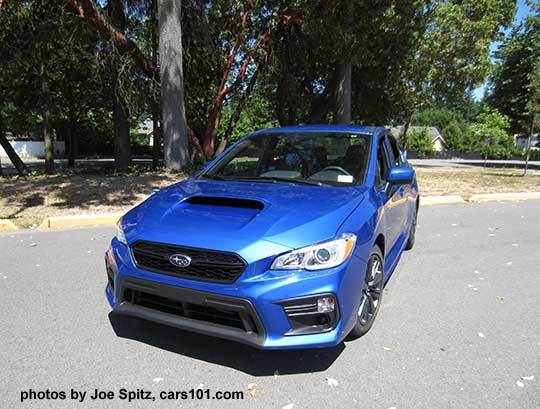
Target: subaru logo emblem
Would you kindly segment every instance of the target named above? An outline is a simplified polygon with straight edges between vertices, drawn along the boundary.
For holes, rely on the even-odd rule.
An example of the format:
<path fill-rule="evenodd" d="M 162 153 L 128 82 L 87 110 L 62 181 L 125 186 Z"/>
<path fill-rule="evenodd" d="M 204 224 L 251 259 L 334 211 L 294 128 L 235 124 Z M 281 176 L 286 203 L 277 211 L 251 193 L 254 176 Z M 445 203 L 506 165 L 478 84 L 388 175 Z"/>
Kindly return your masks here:
<path fill-rule="evenodd" d="M 174 266 L 183 268 L 188 267 L 191 263 L 191 258 L 188 256 L 180 254 L 174 254 L 169 257 L 169 260 Z"/>

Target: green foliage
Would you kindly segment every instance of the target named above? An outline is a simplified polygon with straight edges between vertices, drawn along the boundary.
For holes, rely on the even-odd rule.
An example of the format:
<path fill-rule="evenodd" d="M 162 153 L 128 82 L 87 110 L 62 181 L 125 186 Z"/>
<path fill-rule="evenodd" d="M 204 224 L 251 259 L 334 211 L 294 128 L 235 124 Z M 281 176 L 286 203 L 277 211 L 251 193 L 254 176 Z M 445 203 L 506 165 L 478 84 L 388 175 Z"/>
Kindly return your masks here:
<path fill-rule="evenodd" d="M 442 130 L 452 123 L 457 124 L 463 131 L 466 126 L 466 121 L 461 113 L 445 108 L 430 108 L 419 112 L 414 115 L 412 121 L 412 125 L 423 126 L 434 126 Z"/>
<path fill-rule="evenodd" d="M 428 133 L 427 128 L 422 128 L 420 129 L 416 129 L 412 132 L 409 143 L 409 149 L 417 152 L 418 158 L 425 158 L 434 152 L 433 142 L 431 138 Z"/>
<path fill-rule="evenodd" d="M 442 129 L 442 134 L 446 142 L 448 148 L 452 150 L 460 151 L 464 151 L 466 149 L 465 136 L 467 132 L 467 127 L 463 128 L 461 124 L 456 121 L 451 121 L 446 127 Z"/>
<path fill-rule="evenodd" d="M 486 99 L 489 104 L 510 118 L 511 131 L 515 133 L 527 133 L 531 119 L 528 104 L 533 94 L 531 86 L 534 75 L 535 67 L 540 59 L 540 4 L 536 3 L 536 7 L 531 3 L 533 13 L 525 18 L 524 22 L 514 27 L 499 49 L 496 54 L 498 62 L 490 79 L 490 93 Z"/>
<path fill-rule="evenodd" d="M 482 113 L 477 116 L 476 123 L 471 125 L 471 133 L 476 148 L 489 158 L 498 159 L 509 159 L 515 152 L 513 138 L 507 132 L 510 127 L 510 121 L 508 117 L 495 110 L 486 107 Z"/>
<path fill-rule="evenodd" d="M 279 126 L 278 122 L 274 118 L 274 116 L 270 102 L 263 97 L 255 95 L 248 102 L 246 107 L 242 112 L 238 121 L 229 139 L 229 143 L 233 143 L 242 137 L 258 129 Z M 230 118 L 232 114 L 230 106 L 227 106 L 222 115 L 222 120 L 218 132 L 219 140 L 223 137 L 229 124 Z"/>

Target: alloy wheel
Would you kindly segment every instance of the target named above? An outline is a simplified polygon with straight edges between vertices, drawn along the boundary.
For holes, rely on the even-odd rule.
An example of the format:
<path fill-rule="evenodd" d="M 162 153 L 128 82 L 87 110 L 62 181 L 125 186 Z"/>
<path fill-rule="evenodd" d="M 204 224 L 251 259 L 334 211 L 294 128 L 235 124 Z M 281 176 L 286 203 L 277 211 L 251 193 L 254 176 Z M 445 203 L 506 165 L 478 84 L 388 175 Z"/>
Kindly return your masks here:
<path fill-rule="evenodd" d="M 366 272 L 366 276 L 359 309 L 358 312 L 358 319 L 361 326 L 369 326 L 373 320 L 379 307 L 382 290 L 384 281 L 383 266 L 381 258 L 377 254 L 371 255 L 370 264 L 370 269 Z"/>

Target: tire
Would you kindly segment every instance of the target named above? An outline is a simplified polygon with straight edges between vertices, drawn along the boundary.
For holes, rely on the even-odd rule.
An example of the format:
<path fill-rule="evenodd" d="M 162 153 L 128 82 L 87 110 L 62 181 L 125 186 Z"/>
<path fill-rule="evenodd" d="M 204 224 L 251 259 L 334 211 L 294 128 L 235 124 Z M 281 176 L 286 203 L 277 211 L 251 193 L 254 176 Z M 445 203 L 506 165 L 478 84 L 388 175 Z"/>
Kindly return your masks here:
<path fill-rule="evenodd" d="M 417 219 L 418 210 L 417 208 L 414 214 L 413 213 L 413 218 L 407 242 L 405 246 L 404 250 L 410 250 L 414 247 L 415 241 L 415 235 L 416 231 Z"/>
<path fill-rule="evenodd" d="M 371 329 L 379 310 L 383 295 L 384 279 L 384 257 L 380 248 L 376 245 L 372 250 L 367 267 L 358 311 L 357 312 L 357 320 L 353 328 L 347 337 L 349 341 L 363 336 Z"/>

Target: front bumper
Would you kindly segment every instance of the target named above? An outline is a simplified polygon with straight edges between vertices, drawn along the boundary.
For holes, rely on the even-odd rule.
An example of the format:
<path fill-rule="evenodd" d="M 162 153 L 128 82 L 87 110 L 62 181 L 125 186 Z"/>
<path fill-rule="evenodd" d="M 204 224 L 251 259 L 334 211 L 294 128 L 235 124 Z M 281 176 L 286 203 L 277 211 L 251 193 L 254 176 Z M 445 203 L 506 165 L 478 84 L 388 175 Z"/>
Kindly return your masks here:
<path fill-rule="evenodd" d="M 332 269 L 313 272 L 281 272 L 265 271 L 254 276 L 240 277 L 234 284 L 217 284 L 183 279 L 142 270 L 135 267 L 128 249 L 114 239 L 106 255 L 109 283 L 106 290 L 108 300 L 115 312 L 130 315 L 187 330 L 237 341 L 260 348 L 277 349 L 328 347 L 338 344 L 350 331 L 355 322 L 366 265 L 362 259 L 354 256 L 341 266 Z M 322 332 L 296 335 L 280 301 L 331 293 L 337 299 L 338 319 L 333 327 Z M 161 306 L 161 296 L 176 302 L 174 313 Z"/>

